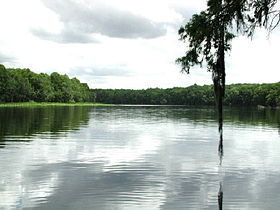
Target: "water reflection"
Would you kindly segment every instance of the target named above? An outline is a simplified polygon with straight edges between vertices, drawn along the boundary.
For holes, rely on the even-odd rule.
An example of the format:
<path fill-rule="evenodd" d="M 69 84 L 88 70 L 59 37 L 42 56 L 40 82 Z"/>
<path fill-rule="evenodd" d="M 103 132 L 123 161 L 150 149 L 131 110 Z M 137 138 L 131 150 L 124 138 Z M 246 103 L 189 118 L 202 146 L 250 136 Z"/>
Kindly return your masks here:
<path fill-rule="evenodd" d="M 226 115 L 225 122 L 227 123 L 229 122 L 239 124 L 245 124 L 263 126 L 268 124 L 274 127 L 278 124 L 278 133 L 280 136 L 280 113 L 279 109 L 263 109 L 237 108 L 227 108 L 225 109 Z M 218 109 L 218 122 L 219 140 L 218 149 L 219 161 L 219 165 L 222 166 L 223 158 L 224 154 L 223 141 L 223 126 L 224 114 L 222 109 Z M 220 184 L 218 195 L 218 203 L 219 209 L 223 209 L 223 190 L 222 181 L 220 180 Z M 231 119 L 228 118 L 231 117 Z"/>
<path fill-rule="evenodd" d="M 60 134 L 62 132 L 69 131 L 77 129 L 82 125 L 86 125 L 89 119 L 89 114 L 92 108 L 90 107 L 33 107 L 29 108 L 23 107 L 9 107 L 5 108 L 0 108 L 0 117 L 1 121 L 0 126 L 0 148 L 4 148 L 5 145 L 8 141 L 9 143 L 16 142 L 18 143 L 23 142 L 29 142 L 32 135 L 37 134 L 44 133 L 48 132 L 55 136 Z"/>
<path fill-rule="evenodd" d="M 223 207 L 225 209 L 276 209 L 280 204 L 278 197 L 279 192 L 280 158 L 279 150 L 280 144 L 278 132 L 278 125 L 276 119 L 260 122 L 257 126 L 249 120 L 239 121 L 228 121 L 239 117 L 225 115 L 226 121 L 223 129 L 227 139 L 224 143 L 227 150 L 227 158 L 223 160 L 222 167 L 217 164 L 217 137 L 215 115 L 212 108 L 160 107 L 100 107 L 86 111 L 76 111 L 85 113 L 85 117 L 80 117 L 81 121 L 69 131 L 69 124 L 64 124 L 67 131 L 62 133 L 58 131 L 54 133 L 45 130 L 24 137 L 30 142 L 23 144 L 16 142 L 8 142 L 13 138 L 13 134 L 8 132 L 4 136 L 7 145 L 0 152 L 0 208 L 7 209 L 23 208 L 30 209 L 154 209 L 215 209 Z M 229 110 L 225 113 L 240 113 Z M 225 194 L 227 199 L 222 199 Z"/>
<path fill-rule="evenodd" d="M 223 208 L 223 189 L 221 181 L 220 184 L 218 195 L 218 204 L 219 210 L 222 210 Z"/>
<path fill-rule="evenodd" d="M 223 109 L 222 98 L 221 100 L 220 98 L 221 102 L 217 108 L 218 110 L 218 125 L 219 137 L 218 150 L 219 162 L 220 168 L 222 165 L 223 157 L 224 153 L 223 142 Z M 218 204 L 219 210 L 222 210 L 223 208 L 223 194 L 222 181 L 220 181 L 219 185 L 218 200 Z"/>
<path fill-rule="evenodd" d="M 220 160 L 220 166 L 222 163 L 223 155 L 224 155 L 223 140 L 223 128 L 219 129 L 219 142 L 218 149 L 218 153 Z"/>
<path fill-rule="evenodd" d="M 278 133 L 280 137 L 280 119 L 279 117 L 278 126 Z"/>
<path fill-rule="evenodd" d="M 237 124 L 245 124 L 259 126 L 267 126 L 265 125 L 274 126 L 272 127 L 277 126 L 278 123 L 280 118 L 280 109 L 262 109 L 260 110 L 256 108 L 244 107 L 224 107 L 224 123 L 231 122 Z"/>

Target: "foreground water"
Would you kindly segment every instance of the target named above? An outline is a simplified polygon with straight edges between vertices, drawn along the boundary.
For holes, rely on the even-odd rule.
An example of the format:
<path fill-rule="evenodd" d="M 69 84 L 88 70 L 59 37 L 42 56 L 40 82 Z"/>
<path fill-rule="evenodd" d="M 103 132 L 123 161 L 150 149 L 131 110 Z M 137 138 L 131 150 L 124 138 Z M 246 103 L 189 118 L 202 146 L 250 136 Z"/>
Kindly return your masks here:
<path fill-rule="evenodd" d="M 280 110 L 267 110 L 227 108 L 225 112 L 224 137 L 224 156 L 221 162 L 217 152 L 218 138 L 216 115 L 213 108 L 122 106 L 124 107 L 59 107 L 37 108 L 0 108 L 0 209 L 101 209 L 169 209 L 218 209 L 218 193 L 221 184 L 223 191 L 223 209 L 280 209 L 280 204 Z"/>

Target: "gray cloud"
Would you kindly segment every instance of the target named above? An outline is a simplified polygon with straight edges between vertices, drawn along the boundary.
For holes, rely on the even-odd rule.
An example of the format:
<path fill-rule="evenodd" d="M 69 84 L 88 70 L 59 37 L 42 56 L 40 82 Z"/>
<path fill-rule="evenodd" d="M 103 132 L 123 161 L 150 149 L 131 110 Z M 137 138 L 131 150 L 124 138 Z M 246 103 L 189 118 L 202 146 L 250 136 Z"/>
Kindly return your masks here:
<path fill-rule="evenodd" d="M 78 77 L 79 76 L 89 75 L 87 76 L 101 77 L 114 76 L 119 77 L 128 76 L 132 76 L 132 74 L 129 70 L 125 69 L 128 68 L 124 65 L 120 65 L 118 66 L 108 66 L 104 67 L 100 66 L 94 67 L 77 67 L 71 70 L 72 71 L 68 74 Z"/>
<path fill-rule="evenodd" d="M 128 39 L 143 38 L 149 39 L 165 35 L 166 33 L 165 23 L 156 23 L 144 17 L 139 16 L 132 13 L 131 12 L 118 9 L 106 4 L 102 1 L 97 0 L 91 1 L 91 5 L 87 5 L 71 0 L 63 0 L 59 1 L 53 0 L 42 0 L 45 6 L 58 14 L 64 28 L 62 33 L 58 35 L 53 35 L 37 29 L 32 31 L 33 34 L 42 38 L 60 42 L 75 42 L 84 43 L 93 41 L 89 39 L 90 35 L 97 34 L 118 38 L 130 38 Z"/>
<path fill-rule="evenodd" d="M 67 30 L 64 29 L 61 33 L 57 34 L 52 33 L 48 32 L 41 28 L 36 28 L 38 29 L 32 29 L 30 30 L 32 34 L 43 39 L 52 41 L 60 43 L 86 43 L 99 42 L 87 34 L 84 34 L 77 31 Z"/>
<path fill-rule="evenodd" d="M 181 4 L 175 4 L 175 3 L 170 6 L 176 13 L 177 13 L 181 15 L 182 15 L 183 19 L 184 20 L 180 23 L 174 24 L 174 28 L 175 27 L 178 29 L 180 26 L 185 24 L 191 19 L 192 15 L 200 11 L 196 11 L 195 9 L 188 7 L 185 6 Z"/>
<path fill-rule="evenodd" d="M 184 21 L 188 21 L 196 11 L 194 9 L 186 7 L 182 7 L 182 5 L 174 5 L 173 9 L 178 13 L 182 15 L 184 19 Z"/>
<path fill-rule="evenodd" d="M 8 55 L 4 53 L 1 53 L 0 51 L 0 63 L 13 63 L 15 60 L 16 59 L 12 56 Z"/>

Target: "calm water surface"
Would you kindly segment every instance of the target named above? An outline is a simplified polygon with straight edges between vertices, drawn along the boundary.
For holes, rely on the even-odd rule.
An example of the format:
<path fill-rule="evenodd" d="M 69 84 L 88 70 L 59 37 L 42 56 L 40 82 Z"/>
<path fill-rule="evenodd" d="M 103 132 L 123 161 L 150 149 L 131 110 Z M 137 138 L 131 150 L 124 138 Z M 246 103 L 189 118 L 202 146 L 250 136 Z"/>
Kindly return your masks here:
<path fill-rule="evenodd" d="M 223 209 L 280 209 L 280 110 L 267 110 L 227 108 L 225 112 L 224 137 L 224 156 L 221 162 L 217 152 L 218 140 L 216 114 L 212 108 L 162 107 L 122 106 L 124 107 L 59 107 L 37 108 L 0 108 L 0 209 L 101 209 L 128 210 L 139 209 L 218 209 L 218 194 L 221 183 L 223 190 Z"/>

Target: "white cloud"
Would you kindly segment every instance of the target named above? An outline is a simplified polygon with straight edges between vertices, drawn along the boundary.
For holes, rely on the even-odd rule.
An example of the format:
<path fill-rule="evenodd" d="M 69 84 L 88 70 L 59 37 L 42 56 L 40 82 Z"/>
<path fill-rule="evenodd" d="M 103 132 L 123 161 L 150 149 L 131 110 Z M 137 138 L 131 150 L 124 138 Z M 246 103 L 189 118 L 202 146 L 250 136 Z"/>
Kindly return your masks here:
<path fill-rule="evenodd" d="M 228 60 L 227 65 L 228 66 L 227 73 L 228 71 L 227 77 L 228 83 L 263 83 L 276 82 L 280 81 L 280 74 L 278 68 L 278 60 L 279 54 L 278 54 L 280 43 L 280 36 L 275 35 L 271 34 L 269 38 L 266 31 L 262 30 L 258 30 L 255 37 L 251 41 L 246 37 L 240 37 L 236 38 L 233 42 L 233 47 L 232 51 L 227 59 Z"/>
<path fill-rule="evenodd" d="M 45 1 L 32 0 L 26 1 L 16 0 L 0 1 L 1 11 L 0 16 L 0 23 L 3 29 L 0 34 L 0 61 L 8 67 L 29 68 L 36 72 L 44 72 L 49 73 L 55 71 L 75 76 L 83 82 L 87 82 L 92 88 L 135 88 L 187 86 L 195 83 L 200 84 L 211 84 L 211 74 L 204 69 L 194 68 L 189 75 L 181 74 L 180 67 L 175 64 L 175 59 L 183 55 L 186 49 L 184 44 L 178 40 L 177 28 L 188 20 L 194 12 L 198 12 L 205 7 L 205 1 L 157 0 L 141 0 L 133 1 L 125 0 L 107 1 L 71 0 L 67 1 L 72 7 L 62 6 L 66 1 Z M 248 82 L 274 82 L 279 81 L 278 65 L 277 61 L 278 47 L 280 43 L 280 35 L 279 30 L 272 33 L 269 40 L 263 32 L 259 32 L 253 42 L 243 36 L 233 41 L 233 49 L 227 60 L 227 83 Z M 113 14 L 124 14 L 134 18 L 134 27 L 138 27 L 136 22 L 144 24 L 146 31 L 137 30 L 133 33 L 129 30 L 122 29 L 117 25 L 113 26 L 119 31 L 111 31 L 110 27 L 100 24 L 91 12 L 96 5 L 103 9 L 99 17 L 112 19 Z M 153 24 L 161 29 L 160 33 L 155 33 Z M 99 33 L 95 26 L 102 26 L 103 31 Z M 79 24 L 93 24 L 87 29 L 88 25 L 79 26 Z M 82 11 L 86 11 L 88 15 L 84 16 Z M 73 11 L 80 12 L 75 15 Z M 105 8 L 109 8 L 106 12 Z"/>

